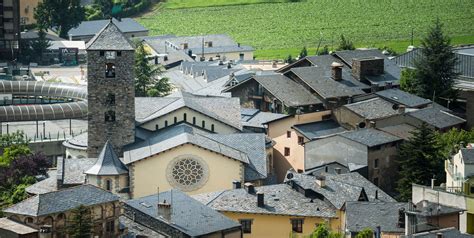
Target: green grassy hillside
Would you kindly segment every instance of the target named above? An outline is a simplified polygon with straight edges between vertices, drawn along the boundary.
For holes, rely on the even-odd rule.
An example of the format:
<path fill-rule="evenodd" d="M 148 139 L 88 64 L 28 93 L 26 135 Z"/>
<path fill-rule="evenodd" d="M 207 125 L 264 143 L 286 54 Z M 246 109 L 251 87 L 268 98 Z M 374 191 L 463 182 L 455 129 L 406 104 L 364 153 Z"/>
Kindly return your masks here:
<path fill-rule="evenodd" d="M 307 46 L 312 54 L 321 37 L 324 45 L 336 45 L 342 33 L 359 47 L 376 47 L 389 46 L 402 53 L 409 44 L 412 28 L 415 38 L 421 38 L 433 19 L 439 17 L 445 25 L 446 32 L 453 37 L 453 43 L 460 44 L 474 43 L 474 1 L 470 0 L 310 0 L 299 2 L 293 2 L 270 0 L 170 0 L 161 7 L 150 13 L 141 17 L 137 20 L 151 30 L 150 34 L 166 34 L 189 35 L 227 33 L 243 44 L 253 45 L 257 50 L 256 55 L 260 59 L 283 58 L 289 54 L 296 55 L 303 46 Z M 227 5 L 232 5 L 212 7 L 214 5 Z"/>

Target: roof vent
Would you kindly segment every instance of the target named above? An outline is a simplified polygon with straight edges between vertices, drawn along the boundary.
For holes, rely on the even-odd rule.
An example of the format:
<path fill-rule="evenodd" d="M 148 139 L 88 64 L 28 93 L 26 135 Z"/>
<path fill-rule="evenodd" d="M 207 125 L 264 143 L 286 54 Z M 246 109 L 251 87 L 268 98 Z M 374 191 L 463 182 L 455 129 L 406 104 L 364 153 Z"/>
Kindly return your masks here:
<path fill-rule="evenodd" d="M 260 192 L 258 192 L 257 195 L 257 206 L 262 208 L 265 207 L 264 200 L 264 193 Z"/>
<path fill-rule="evenodd" d="M 334 169 L 336 173 L 337 174 L 341 174 L 342 169 L 338 167 Z"/>
<path fill-rule="evenodd" d="M 245 190 L 250 194 L 255 194 L 255 188 L 253 184 L 248 182 L 244 184 Z"/>
<path fill-rule="evenodd" d="M 170 221 L 171 219 L 171 204 L 164 200 L 163 203 L 158 203 L 158 216 L 161 217 L 167 221 Z"/>
<path fill-rule="evenodd" d="M 316 182 L 318 186 L 322 188 L 326 186 L 325 184 L 326 180 L 326 177 L 324 176 L 316 176 L 315 179 L 316 177 Z"/>
<path fill-rule="evenodd" d="M 342 79 L 342 69 L 343 65 L 342 64 L 337 62 L 333 62 L 331 65 L 332 73 L 332 78 L 336 81 L 341 81 Z"/>

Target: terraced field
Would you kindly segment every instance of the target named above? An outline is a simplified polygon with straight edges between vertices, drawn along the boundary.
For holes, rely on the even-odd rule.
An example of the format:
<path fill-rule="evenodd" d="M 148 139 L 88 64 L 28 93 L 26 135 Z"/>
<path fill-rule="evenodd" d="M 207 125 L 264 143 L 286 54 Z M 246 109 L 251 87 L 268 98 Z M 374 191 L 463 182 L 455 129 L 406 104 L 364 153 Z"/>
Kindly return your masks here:
<path fill-rule="evenodd" d="M 433 20 L 438 16 L 445 25 L 445 30 L 453 39 L 453 43 L 460 44 L 474 43 L 474 0 L 310 0 L 299 2 L 283 2 L 276 0 L 233 0 L 229 1 L 219 0 L 206 1 L 200 0 L 170 0 L 155 10 L 139 18 L 138 21 L 150 29 L 150 34 L 166 34 L 189 35 L 224 33 L 231 35 L 240 43 L 254 46 L 257 50 L 256 54 L 257 58 L 283 58 L 289 54 L 295 55 L 305 45 L 313 51 L 322 38 L 322 45 L 336 45 L 341 33 L 351 39 L 359 47 L 381 47 L 385 45 L 393 48 L 399 52 L 404 51 L 409 44 L 409 40 L 413 29 L 415 39 L 421 38 Z M 244 5 L 224 5 L 226 4 L 246 4 Z"/>

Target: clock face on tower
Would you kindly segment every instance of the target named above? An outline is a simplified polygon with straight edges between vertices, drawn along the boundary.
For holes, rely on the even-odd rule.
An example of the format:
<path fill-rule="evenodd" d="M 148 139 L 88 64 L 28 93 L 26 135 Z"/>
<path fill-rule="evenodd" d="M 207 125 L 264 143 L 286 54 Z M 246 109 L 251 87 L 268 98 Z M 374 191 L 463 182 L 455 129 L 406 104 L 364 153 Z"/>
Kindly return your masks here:
<path fill-rule="evenodd" d="M 115 59 L 116 57 L 116 52 L 114 51 L 106 51 L 105 54 L 106 59 Z"/>

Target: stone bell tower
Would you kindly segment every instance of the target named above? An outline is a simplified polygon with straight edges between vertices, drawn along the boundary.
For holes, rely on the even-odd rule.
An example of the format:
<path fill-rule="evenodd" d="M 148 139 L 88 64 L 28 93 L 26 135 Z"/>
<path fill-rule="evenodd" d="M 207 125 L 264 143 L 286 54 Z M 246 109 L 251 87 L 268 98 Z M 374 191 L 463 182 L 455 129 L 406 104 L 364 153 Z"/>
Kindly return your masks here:
<path fill-rule="evenodd" d="M 86 47 L 87 52 L 88 76 L 88 147 L 87 152 L 89 157 L 97 157 L 101 149 L 109 140 L 120 157 L 123 153 L 123 146 L 128 144 L 134 142 L 135 130 L 135 111 L 134 70 L 134 49 L 133 44 L 129 41 L 111 20 L 96 36 L 89 41 Z"/>

